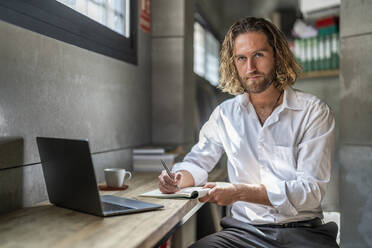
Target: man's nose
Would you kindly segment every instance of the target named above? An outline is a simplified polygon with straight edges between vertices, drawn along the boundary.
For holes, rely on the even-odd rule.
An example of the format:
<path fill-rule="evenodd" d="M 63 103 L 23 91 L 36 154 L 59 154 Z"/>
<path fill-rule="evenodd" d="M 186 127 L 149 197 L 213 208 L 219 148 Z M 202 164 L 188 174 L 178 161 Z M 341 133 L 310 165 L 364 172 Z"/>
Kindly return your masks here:
<path fill-rule="evenodd" d="M 250 74 L 255 72 L 256 70 L 256 66 L 255 62 L 253 58 L 249 58 L 247 59 L 246 68 L 246 74 Z"/>

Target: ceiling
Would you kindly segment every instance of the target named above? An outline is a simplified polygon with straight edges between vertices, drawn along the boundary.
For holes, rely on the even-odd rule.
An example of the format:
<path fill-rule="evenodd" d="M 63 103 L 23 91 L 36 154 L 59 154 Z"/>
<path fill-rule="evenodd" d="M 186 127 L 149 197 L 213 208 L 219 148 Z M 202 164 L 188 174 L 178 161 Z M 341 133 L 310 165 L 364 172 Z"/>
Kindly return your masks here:
<path fill-rule="evenodd" d="M 201 10 L 203 15 L 216 31 L 220 37 L 223 37 L 226 32 L 232 23 L 241 18 L 248 16 L 252 16 L 269 18 L 272 12 L 280 10 L 291 9 L 298 10 L 298 0 L 195 0 L 196 4 L 198 5 Z"/>

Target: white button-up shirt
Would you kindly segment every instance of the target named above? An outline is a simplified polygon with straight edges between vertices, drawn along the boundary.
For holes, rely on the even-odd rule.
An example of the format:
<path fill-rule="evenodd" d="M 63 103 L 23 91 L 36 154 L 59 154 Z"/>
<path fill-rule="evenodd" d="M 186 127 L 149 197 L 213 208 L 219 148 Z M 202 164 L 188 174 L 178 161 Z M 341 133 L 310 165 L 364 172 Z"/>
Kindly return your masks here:
<path fill-rule="evenodd" d="M 333 162 L 334 134 L 335 121 L 330 108 L 316 97 L 288 87 L 284 91 L 283 101 L 266 120 L 262 127 L 260 123 L 254 108 L 250 102 L 248 94 L 241 94 L 220 104 L 213 112 L 209 120 L 205 123 L 200 132 L 199 141 L 185 157 L 183 161 L 174 165 L 173 171 L 185 170 L 191 173 L 196 185 L 203 185 L 207 182 L 208 174 L 214 167 L 225 151 L 228 158 L 228 175 L 231 183 L 261 184 L 265 185 L 269 199 L 273 207 L 254 203 L 239 201 L 232 204 L 232 217 L 251 224 L 282 223 L 310 219 L 317 217 L 322 218 L 321 202 L 330 180 L 331 167 Z"/>

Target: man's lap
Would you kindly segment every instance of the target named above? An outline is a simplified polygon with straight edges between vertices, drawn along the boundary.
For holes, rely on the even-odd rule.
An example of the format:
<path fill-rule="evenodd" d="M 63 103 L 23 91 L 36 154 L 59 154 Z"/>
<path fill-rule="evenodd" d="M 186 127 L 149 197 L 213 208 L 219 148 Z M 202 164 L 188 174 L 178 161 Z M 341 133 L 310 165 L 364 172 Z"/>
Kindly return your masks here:
<path fill-rule="evenodd" d="M 224 218 L 221 222 L 221 224 L 224 229 L 220 232 L 208 236 L 198 241 L 191 246 L 192 248 L 205 247 L 216 247 L 220 248 L 224 247 L 228 248 L 251 247 L 263 247 L 267 248 L 274 247 L 315 247 L 319 248 L 324 247 L 338 247 L 336 242 L 337 226 L 335 223 L 331 223 L 323 224 L 319 226 L 311 228 L 300 227 L 292 228 L 260 227 L 258 227 L 241 222 L 232 218 Z"/>

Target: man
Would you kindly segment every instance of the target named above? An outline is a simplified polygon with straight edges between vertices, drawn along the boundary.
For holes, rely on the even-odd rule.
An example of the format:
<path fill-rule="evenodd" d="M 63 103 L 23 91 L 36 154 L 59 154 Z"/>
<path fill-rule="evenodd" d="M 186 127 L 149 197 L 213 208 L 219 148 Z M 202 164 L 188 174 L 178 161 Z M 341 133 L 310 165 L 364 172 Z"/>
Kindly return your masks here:
<path fill-rule="evenodd" d="M 221 221 L 222 231 L 208 236 L 195 243 L 192 247 L 338 247 L 336 242 L 337 226 L 333 223 L 323 224 L 321 204 L 329 182 L 333 156 L 334 138 L 334 117 L 329 107 L 314 96 L 295 90 L 291 86 L 296 80 L 300 67 L 295 60 L 282 33 L 271 23 L 265 19 L 249 17 L 236 22 L 230 28 L 222 45 L 220 70 L 221 78 L 219 87 L 224 91 L 237 96 L 220 104 L 200 131 L 199 141 L 185 157 L 183 162 L 177 164 L 173 167 L 174 181 L 164 171 L 159 177 L 159 188 L 164 193 L 172 193 L 183 187 L 203 185 L 210 190 L 207 196 L 200 199 L 201 202 L 212 202 L 222 206 L 232 204 L 232 218 L 225 218 Z M 219 160 L 224 151 L 227 155 L 229 183 L 206 183 L 208 174 Z"/>

